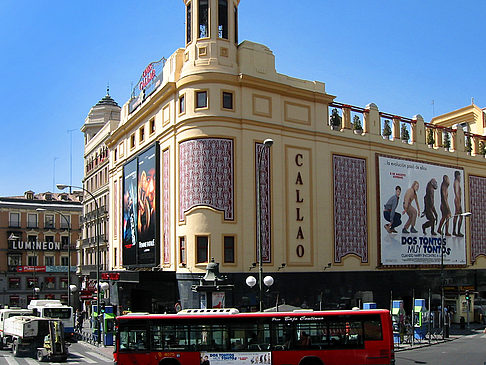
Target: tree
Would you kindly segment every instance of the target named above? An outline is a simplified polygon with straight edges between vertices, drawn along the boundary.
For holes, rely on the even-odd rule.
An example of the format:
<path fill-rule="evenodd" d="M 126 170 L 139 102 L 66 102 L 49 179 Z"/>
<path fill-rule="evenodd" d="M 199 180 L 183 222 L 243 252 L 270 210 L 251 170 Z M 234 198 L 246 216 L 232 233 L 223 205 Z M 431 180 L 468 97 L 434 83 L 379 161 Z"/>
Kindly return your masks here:
<path fill-rule="evenodd" d="M 360 119 L 358 115 L 355 115 L 353 118 L 353 129 L 357 131 L 359 131 L 363 129 L 362 126 Z"/>
<path fill-rule="evenodd" d="M 434 131 L 433 129 L 428 129 L 427 132 L 427 144 L 431 146 L 435 144 Z"/>
<path fill-rule="evenodd" d="M 446 130 L 444 133 L 443 144 L 444 148 L 448 150 L 449 150 L 451 146 L 451 142 L 450 135 Z"/>
<path fill-rule="evenodd" d="M 402 141 L 407 141 L 411 138 L 410 137 L 407 127 L 406 123 L 402 123 L 401 128 L 401 137 Z"/>
<path fill-rule="evenodd" d="M 384 126 L 383 128 L 382 135 L 388 139 L 391 136 L 392 132 L 390 125 L 390 121 L 389 120 L 385 120 Z"/>

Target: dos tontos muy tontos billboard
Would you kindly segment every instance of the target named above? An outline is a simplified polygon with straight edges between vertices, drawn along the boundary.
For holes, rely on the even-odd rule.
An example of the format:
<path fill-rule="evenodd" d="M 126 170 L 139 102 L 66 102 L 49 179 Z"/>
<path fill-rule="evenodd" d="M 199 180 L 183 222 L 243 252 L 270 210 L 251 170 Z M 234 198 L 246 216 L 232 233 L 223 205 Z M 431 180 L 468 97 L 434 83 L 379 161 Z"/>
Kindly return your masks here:
<path fill-rule="evenodd" d="M 442 260 L 445 265 L 466 265 L 466 258 L 465 221 L 463 217 L 453 217 L 464 212 L 464 169 L 424 163 L 412 160 L 402 159 L 379 155 L 378 160 L 379 182 L 379 229 L 381 240 L 381 264 L 386 265 L 440 265 Z"/>

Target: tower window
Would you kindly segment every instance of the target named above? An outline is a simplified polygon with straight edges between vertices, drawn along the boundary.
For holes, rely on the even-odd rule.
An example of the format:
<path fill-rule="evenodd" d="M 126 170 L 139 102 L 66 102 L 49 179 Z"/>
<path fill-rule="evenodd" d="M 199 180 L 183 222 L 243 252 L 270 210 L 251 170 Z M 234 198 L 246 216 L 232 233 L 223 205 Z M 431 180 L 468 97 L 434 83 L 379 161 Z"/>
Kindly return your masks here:
<path fill-rule="evenodd" d="M 224 262 L 227 263 L 235 263 L 235 237 L 233 236 L 224 236 Z"/>
<path fill-rule="evenodd" d="M 222 95 L 222 104 L 224 109 L 228 109 L 233 110 L 233 93 L 229 92 L 223 92 Z"/>
<path fill-rule="evenodd" d="M 208 8 L 208 0 L 199 0 L 199 38 L 202 38 L 209 37 Z"/>
<path fill-rule="evenodd" d="M 185 95 L 181 95 L 179 98 L 179 113 L 181 114 L 185 113 Z"/>
<path fill-rule="evenodd" d="M 180 245 L 179 244 L 180 254 L 180 264 L 186 264 L 186 250 L 185 237 L 181 236 L 183 237 L 179 237 L 179 241 Z"/>
<path fill-rule="evenodd" d="M 221 38 L 228 39 L 228 7 L 227 0 L 219 0 L 218 11 L 218 37 Z"/>
<path fill-rule="evenodd" d="M 238 42 L 238 11 L 236 5 L 234 8 L 234 25 L 235 41 L 236 45 Z"/>
<path fill-rule="evenodd" d="M 192 3 L 188 3 L 187 5 L 186 12 L 186 42 L 187 44 L 191 42 L 192 38 L 191 39 L 192 25 Z"/>
<path fill-rule="evenodd" d="M 155 122 L 155 118 L 152 118 L 149 123 L 150 129 L 150 134 L 153 134 L 154 133 L 156 129 Z"/>
<path fill-rule="evenodd" d="M 207 101 L 207 91 L 199 91 L 197 92 L 196 93 L 196 108 L 206 108 L 208 104 Z"/>

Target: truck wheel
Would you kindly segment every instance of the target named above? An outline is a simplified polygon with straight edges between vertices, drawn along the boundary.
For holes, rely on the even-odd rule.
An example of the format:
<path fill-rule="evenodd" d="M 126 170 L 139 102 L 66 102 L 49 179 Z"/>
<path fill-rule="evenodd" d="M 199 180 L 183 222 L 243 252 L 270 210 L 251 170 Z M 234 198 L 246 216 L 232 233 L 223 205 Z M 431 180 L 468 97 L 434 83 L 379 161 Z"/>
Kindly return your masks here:
<path fill-rule="evenodd" d="M 37 356 L 36 356 L 38 361 L 41 362 L 43 362 L 45 360 L 45 356 L 43 354 L 42 350 L 38 350 L 37 352 Z"/>
<path fill-rule="evenodd" d="M 14 357 L 18 357 L 19 355 L 19 346 L 16 340 L 15 340 L 12 345 L 12 349 L 13 355 Z"/>

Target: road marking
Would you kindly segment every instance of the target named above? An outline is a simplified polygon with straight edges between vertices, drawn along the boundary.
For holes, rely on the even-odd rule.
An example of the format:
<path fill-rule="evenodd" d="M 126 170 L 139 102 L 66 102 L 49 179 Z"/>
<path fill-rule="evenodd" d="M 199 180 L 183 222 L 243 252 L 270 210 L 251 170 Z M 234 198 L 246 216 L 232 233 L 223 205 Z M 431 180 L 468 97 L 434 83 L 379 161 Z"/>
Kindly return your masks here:
<path fill-rule="evenodd" d="M 94 352 L 85 352 L 88 354 L 95 357 L 95 358 L 99 359 L 103 361 L 107 361 L 109 362 L 113 360 L 107 357 Z"/>
<path fill-rule="evenodd" d="M 29 358 L 24 358 L 25 361 L 30 365 L 39 365 L 39 364 L 36 360 Z"/>
<path fill-rule="evenodd" d="M 8 355 L 4 355 L 3 357 L 4 357 L 8 365 L 18 365 L 18 363 L 12 356 Z"/>
<path fill-rule="evenodd" d="M 74 355 L 78 358 L 74 359 L 71 359 L 73 362 L 74 365 L 74 361 L 79 361 L 88 363 L 93 364 L 97 364 L 98 362 L 98 361 L 90 359 L 90 358 L 84 356 L 80 353 L 76 352 L 70 352 L 70 354 Z M 69 360 L 69 359 L 67 360 L 71 363 Z"/>
<path fill-rule="evenodd" d="M 486 338 L 486 334 L 483 334 L 483 336 L 482 334 L 480 338 Z"/>

